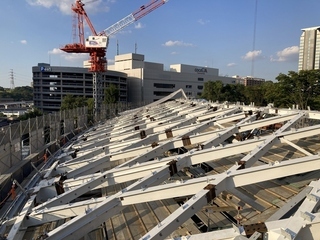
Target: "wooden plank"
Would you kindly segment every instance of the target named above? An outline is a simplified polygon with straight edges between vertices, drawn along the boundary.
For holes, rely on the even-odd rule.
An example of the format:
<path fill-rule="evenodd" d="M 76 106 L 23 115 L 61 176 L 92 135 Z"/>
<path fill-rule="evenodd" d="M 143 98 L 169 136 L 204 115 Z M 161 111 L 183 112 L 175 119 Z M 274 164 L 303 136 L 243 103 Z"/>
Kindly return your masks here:
<path fill-rule="evenodd" d="M 245 225 L 253 224 L 261 222 L 263 222 L 271 216 L 277 211 L 277 208 L 276 208 L 271 207 L 267 209 L 260 214 L 258 214 L 255 216 L 245 221 L 242 221 L 242 224 Z"/>
<path fill-rule="evenodd" d="M 144 224 L 147 229 L 147 231 L 149 231 L 155 226 L 158 224 L 158 220 L 153 216 L 146 203 L 141 203 L 139 204 L 135 204 L 135 206 L 141 217 Z"/>
<path fill-rule="evenodd" d="M 160 221 L 163 221 L 168 215 L 169 217 L 169 214 L 166 209 L 165 209 L 160 201 L 151 201 L 153 202 L 149 202 L 149 206 L 153 209 L 152 210 Z"/>
<path fill-rule="evenodd" d="M 264 201 L 271 204 L 272 205 L 274 205 L 279 206 L 277 205 L 281 202 L 280 198 L 278 201 L 278 197 L 272 194 L 269 193 L 271 192 L 264 191 L 266 190 L 260 188 L 256 185 L 247 185 L 242 188 L 249 192 L 254 196 L 262 201 Z"/>
<path fill-rule="evenodd" d="M 140 239 L 145 233 L 144 227 L 142 224 L 142 220 L 141 220 L 139 215 L 135 210 L 133 206 L 127 206 L 126 208 L 122 210 L 122 212 L 126 221 L 126 224 L 132 236 L 131 238 L 136 239 Z"/>
<path fill-rule="evenodd" d="M 111 219 L 107 219 L 109 220 L 105 221 L 105 223 L 107 231 L 107 239 L 110 240 L 116 240 L 114 231 L 113 227 L 113 223 L 112 223 Z"/>
<path fill-rule="evenodd" d="M 273 193 L 277 196 L 284 199 L 287 199 L 293 196 L 294 194 L 293 192 L 288 189 L 284 188 L 283 187 L 278 185 L 271 181 L 267 181 L 265 182 L 261 182 L 257 184 L 257 185 L 263 189 L 267 190 Z"/>
<path fill-rule="evenodd" d="M 121 214 L 118 214 L 111 218 L 112 223 L 114 227 L 114 233 L 116 237 L 116 239 L 130 239 L 131 237 L 128 229 L 126 223 Z"/>

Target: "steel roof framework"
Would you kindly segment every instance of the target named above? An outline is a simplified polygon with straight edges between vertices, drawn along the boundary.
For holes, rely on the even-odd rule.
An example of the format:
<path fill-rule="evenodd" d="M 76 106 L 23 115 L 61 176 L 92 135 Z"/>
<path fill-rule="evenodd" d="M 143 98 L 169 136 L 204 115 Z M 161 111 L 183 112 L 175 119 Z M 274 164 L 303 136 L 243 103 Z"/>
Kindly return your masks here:
<path fill-rule="evenodd" d="M 320 169 L 319 157 L 300 147 L 291 141 L 304 137 L 320 134 L 320 126 L 298 127 L 304 119 L 319 119 L 319 112 L 291 110 L 277 110 L 279 116 L 257 120 L 257 115 L 275 113 L 274 108 L 260 108 L 236 105 L 202 104 L 182 100 L 162 104 L 152 109 L 146 108 L 139 112 L 134 112 L 119 118 L 117 123 L 113 125 L 101 125 L 81 136 L 68 150 L 79 149 L 79 157 L 71 160 L 67 153 L 63 163 L 56 162 L 53 167 L 43 174 L 47 179 L 42 180 L 37 187 L 28 190 L 32 195 L 30 199 L 17 217 L 7 221 L 7 225 L 13 224 L 7 239 L 22 239 L 24 230 L 28 227 L 70 217 L 74 218 L 57 228 L 45 234 L 47 239 L 69 239 L 79 238 L 98 226 L 109 217 L 118 212 L 127 205 L 143 201 L 178 196 L 194 195 L 191 199 L 141 239 L 163 239 L 221 192 L 221 189 L 230 189 L 252 183 Z M 249 152 L 225 173 L 171 183 L 163 184 L 175 172 L 192 165 L 246 152 Z M 306 156 L 288 161 L 256 167 L 251 167 L 272 147 L 280 143 L 285 143 L 295 148 Z M 69 203 L 84 193 L 106 186 L 135 179 L 140 179 L 125 189 L 112 196 L 77 202 Z M 248 131 L 279 122 L 286 122 L 283 126 L 271 135 L 229 144 L 224 142 L 229 138 L 242 132 Z M 162 153 L 171 149 L 184 146 L 187 138 L 189 143 L 197 145 L 197 148 L 178 156 L 159 158 Z M 61 177 L 52 178 L 56 173 L 68 176 L 63 185 L 65 192 L 58 196 L 54 186 L 60 183 Z M 292 231 L 296 236 L 302 228 L 290 227 L 288 231 Z M 123 164 L 105 171 L 101 170 L 113 166 L 112 161 Z M 184 120 L 175 123 L 176 114 L 183 116 Z M 207 127 L 217 126 L 213 131 L 203 132 Z M 141 131 L 145 131 L 147 136 L 141 139 Z M 320 198 L 313 193 L 316 204 Z M 279 236 L 286 236 L 285 231 L 281 230 Z M 159 145 L 151 147 L 147 145 L 155 142 Z M 35 207 L 33 202 L 45 202 Z M 108 140 L 101 144 L 104 135 Z M 81 144 L 85 136 L 87 139 L 85 144 Z M 317 220 L 317 214 L 313 213 L 313 219 Z M 251 109 L 252 113 L 248 115 L 247 109 Z M 156 115 L 160 120 L 150 118 Z M 200 111 L 193 111 L 195 106 Z M 131 131 L 134 125 L 136 131 Z M 82 149 L 86 153 L 81 155 Z M 130 128 L 130 118 L 132 123 Z M 238 123 L 234 124 L 235 119 Z M 155 160 L 146 162 L 151 159 Z"/>

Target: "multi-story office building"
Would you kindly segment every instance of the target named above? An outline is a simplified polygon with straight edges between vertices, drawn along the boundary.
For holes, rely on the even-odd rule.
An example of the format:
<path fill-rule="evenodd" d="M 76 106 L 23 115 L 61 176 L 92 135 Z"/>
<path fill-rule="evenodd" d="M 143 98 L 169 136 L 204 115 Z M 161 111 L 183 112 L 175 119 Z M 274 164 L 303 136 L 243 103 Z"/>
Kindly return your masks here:
<path fill-rule="evenodd" d="M 128 98 L 130 102 L 150 102 L 158 100 L 180 89 L 183 89 L 188 97 L 198 97 L 202 92 L 204 88 L 204 83 L 208 81 L 220 81 L 226 84 L 230 84 L 235 83 L 235 78 L 219 76 L 219 70 L 215 68 L 203 67 L 181 64 L 170 65 L 170 70 L 168 71 L 164 70 L 164 65 L 159 63 L 149 62 L 144 61 L 144 55 L 139 54 L 129 53 L 115 56 L 115 64 L 107 68 L 125 73 L 128 75 Z"/>
<path fill-rule="evenodd" d="M 33 75 L 34 99 L 34 106 L 44 112 L 51 112 L 60 110 L 61 102 L 66 95 L 81 96 L 81 97 L 92 98 L 93 90 L 93 82 L 92 73 L 87 70 L 86 68 L 72 67 L 50 66 L 49 64 L 39 63 L 38 66 L 34 66 L 32 69 Z M 105 72 L 107 73 L 103 73 L 103 89 L 107 88 L 109 84 L 114 84 L 119 90 L 119 102 L 127 102 L 127 77 L 125 73 L 110 71 Z"/>
<path fill-rule="evenodd" d="M 244 77 L 240 77 L 237 75 L 233 76 L 234 79 L 235 77 L 235 81 L 237 84 L 241 84 L 245 86 L 249 86 L 260 85 L 264 83 L 265 81 L 265 79 L 252 77 L 250 76 Z"/>
<path fill-rule="evenodd" d="M 305 70 L 320 69 L 320 26 L 316 26 L 318 27 L 314 27 L 302 29 L 302 34 L 300 38 L 299 60 L 298 70 Z"/>
<path fill-rule="evenodd" d="M 119 89 L 120 97 L 119 101 L 123 102 L 140 103 L 144 102 L 147 103 L 158 100 L 182 88 L 187 96 L 191 98 L 199 97 L 203 91 L 205 82 L 212 81 L 220 81 L 224 84 L 236 84 L 236 79 L 232 77 L 219 76 L 219 69 L 202 66 L 198 66 L 182 64 L 176 64 L 170 65 L 170 70 L 164 70 L 164 65 L 160 63 L 148 62 L 144 60 L 144 55 L 139 54 L 129 53 L 115 56 L 115 64 L 108 67 L 108 71 L 103 76 L 103 84 L 105 89 L 111 83 L 115 84 Z M 56 111 L 60 109 L 61 104 L 63 97 L 69 94 L 76 96 L 92 97 L 93 82 L 92 81 L 92 73 L 88 72 L 87 68 L 65 67 L 53 66 L 41 63 L 33 68 L 34 104 L 40 110 L 46 112 Z"/>

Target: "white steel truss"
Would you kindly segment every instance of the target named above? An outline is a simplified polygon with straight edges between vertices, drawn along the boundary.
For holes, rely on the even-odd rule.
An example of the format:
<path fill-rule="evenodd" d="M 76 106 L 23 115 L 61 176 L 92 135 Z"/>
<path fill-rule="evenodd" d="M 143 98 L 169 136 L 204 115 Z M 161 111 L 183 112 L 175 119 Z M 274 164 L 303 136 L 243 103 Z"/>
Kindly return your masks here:
<path fill-rule="evenodd" d="M 144 235 L 140 239 L 163 239 L 167 237 L 184 222 L 212 201 L 224 191 L 233 191 L 240 187 L 275 179 L 320 170 L 320 160 L 319 155 L 299 145 L 298 139 L 320 135 L 320 124 L 305 126 L 306 122 L 319 121 L 320 112 L 283 109 L 275 109 L 269 106 L 262 108 L 251 106 L 197 102 L 184 99 L 165 102 L 171 98 L 167 97 L 160 102 L 124 114 L 111 122 L 96 126 L 83 134 L 72 142 L 48 169 L 42 172 L 42 180 L 35 186 L 26 190 L 29 197 L 22 195 L 26 203 L 18 215 L 1 223 L 10 229 L 6 239 L 23 239 L 25 233 L 28 228 L 51 222 L 72 218 L 60 226 L 43 234 L 42 239 L 79 239 L 128 206 L 147 201 L 185 197 L 189 199 L 175 211 Z M 320 237 L 314 229 L 319 226 L 319 183 L 312 182 L 307 197 L 292 217 L 288 219 L 274 219 L 284 214 L 274 215 L 269 222 L 265 222 L 268 231 L 264 239 L 297 239 L 303 233 L 310 237 Z M 241 154 L 238 160 L 222 173 L 205 175 L 190 179 L 170 180 L 177 172 L 198 164 L 216 161 Z M 269 151 L 280 144 L 285 144 L 297 150 L 303 156 L 289 160 L 261 163 L 260 159 Z M 240 225 L 235 228 L 207 233 L 200 236 L 190 236 L 190 240 L 211 236 L 217 239 L 246 239 Z M 115 184 L 133 182 L 129 186 L 112 195 L 81 200 L 80 196 Z M 253 137 L 254 132 L 276 124 L 280 126 L 271 133 Z M 164 153 L 183 148 L 190 148 L 178 155 L 165 156 Z M 282 207 L 285 214 L 291 208 L 287 205 Z M 249 239 L 256 239 L 260 233 L 255 233 Z M 306 234 L 305 226 L 309 226 Z"/>

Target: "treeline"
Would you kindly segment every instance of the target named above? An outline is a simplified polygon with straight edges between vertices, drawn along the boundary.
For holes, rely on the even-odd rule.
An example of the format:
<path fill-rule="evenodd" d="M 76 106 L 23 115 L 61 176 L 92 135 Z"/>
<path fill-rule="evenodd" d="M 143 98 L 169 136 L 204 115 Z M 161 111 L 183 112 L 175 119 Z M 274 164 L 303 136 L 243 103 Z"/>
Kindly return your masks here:
<path fill-rule="evenodd" d="M 13 89 L 6 89 L 2 87 L 0 87 L 0 99 L 6 98 L 13 99 L 13 101 L 32 101 L 33 99 L 33 88 L 29 86 L 24 86 L 20 87 L 16 87 Z"/>
<path fill-rule="evenodd" d="M 89 111 L 93 111 L 94 105 L 94 99 L 92 98 L 88 98 L 80 96 L 75 96 L 68 94 L 63 99 L 61 105 L 61 110 L 73 109 L 75 108 L 87 106 Z M 105 89 L 104 94 L 104 99 L 103 103 L 107 104 L 116 103 L 118 102 L 119 98 L 119 92 L 118 88 L 113 84 L 111 84 Z"/>
<path fill-rule="evenodd" d="M 204 84 L 204 91 L 200 97 L 213 101 L 243 102 L 247 104 L 254 102 L 256 106 L 265 106 L 270 103 L 273 103 L 275 107 L 282 107 L 286 108 L 295 105 L 300 109 L 308 109 L 309 106 L 313 110 L 320 110 L 320 70 L 303 70 L 298 72 L 290 71 L 286 74 L 279 74 L 276 78 L 277 82 L 268 81 L 260 85 L 250 86 L 246 86 L 239 84 L 231 84 L 223 85 L 221 81 L 209 81 Z"/>

